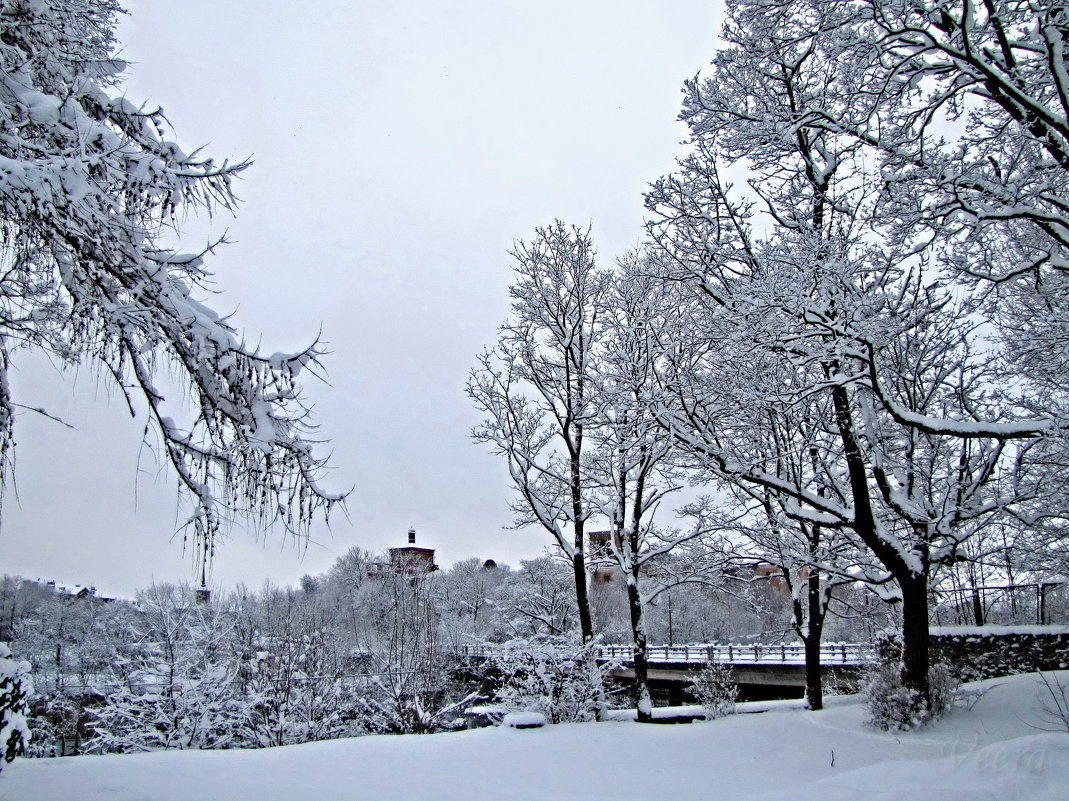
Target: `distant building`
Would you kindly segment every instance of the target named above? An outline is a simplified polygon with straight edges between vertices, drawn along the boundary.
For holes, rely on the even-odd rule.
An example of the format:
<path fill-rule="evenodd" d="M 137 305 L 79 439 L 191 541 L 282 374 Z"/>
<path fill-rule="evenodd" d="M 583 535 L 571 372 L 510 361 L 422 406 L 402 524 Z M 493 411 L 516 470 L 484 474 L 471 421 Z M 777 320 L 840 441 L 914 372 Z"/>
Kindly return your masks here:
<path fill-rule="evenodd" d="M 56 594 L 65 596 L 75 599 L 95 599 L 106 603 L 115 600 L 109 597 L 98 596 L 95 586 L 85 586 L 76 584 L 70 585 L 57 584 L 54 580 L 43 582 L 39 579 L 28 583 L 36 584 L 45 587 Z"/>
<path fill-rule="evenodd" d="M 370 564 L 368 572 L 370 576 L 382 575 L 388 573 L 414 576 L 438 571 L 439 567 L 435 562 L 435 549 L 416 547 L 416 529 L 410 529 L 408 533 L 408 546 L 389 549 L 389 564 L 376 563 Z"/>
<path fill-rule="evenodd" d="M 613 558 L 612 547 L 614 536 L 612 530 L 587 531 L 587 555 L 588 565 L 592 566 L 591 579 L 593 584 L 606 584 L 612 582 L 618 571 L 618 566 Z M 616 541 L 617 548 L 621 545 L 617 536 Z"/>
<path fill-rule="evenodd" d="M 763 584 L 776 594 L 788 597 L 792 594 L 792 584 L 796 584 L 807 580 L 810 574 L 810 568 L 805 565 L 798 565 L 792 569 L 788 568 L 790 575 L 790 583 L 786 578 L 783 566 L 763 561 L 759 561 L 751 563 L 733 565 L 724 570 L 725 576 L 748 583 L 752 586 Z"/>

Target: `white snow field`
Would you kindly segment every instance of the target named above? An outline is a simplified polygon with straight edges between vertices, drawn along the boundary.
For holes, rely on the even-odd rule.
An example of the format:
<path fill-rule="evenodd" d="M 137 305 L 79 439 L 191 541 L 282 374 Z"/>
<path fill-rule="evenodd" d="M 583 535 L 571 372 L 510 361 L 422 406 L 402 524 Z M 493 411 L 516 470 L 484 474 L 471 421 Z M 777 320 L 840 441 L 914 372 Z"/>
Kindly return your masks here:
<path fill-rule="evenodd" d="M 374 736 L 261 750 L 172 752 L 15 761 L 0 774 L 0 800 L 5 801 L 339 801 L 350 799 L 385 801 L 629 801 L 686 801 L 771 801 L 1066 801 L 1069 797 L 1069 734 L 1046 719 L 1041 707 L 1048 696 L 1034 675 L 985 681 L 968 687 L 988 690 L 970 711 L 959 709 L 924 731 L 884 734 L 863 725 L 864 711 L 854 698 L 833 699 L 830 708 L 815 714 L 780 704 L 761 714 L 741 714 L 713 721 L 674 725 L 641 725 L 624 721 L 550 726 L 526 730 L 503 727 L 425 736 Z M 1056 675 L 1069 684 L 1069 670 Z"/>

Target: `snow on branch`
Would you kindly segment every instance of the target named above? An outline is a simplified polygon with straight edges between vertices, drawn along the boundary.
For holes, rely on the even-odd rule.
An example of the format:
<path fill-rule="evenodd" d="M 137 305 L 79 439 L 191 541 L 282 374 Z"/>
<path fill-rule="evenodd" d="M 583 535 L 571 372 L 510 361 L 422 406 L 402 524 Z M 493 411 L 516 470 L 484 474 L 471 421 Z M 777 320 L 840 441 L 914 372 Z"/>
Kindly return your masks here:
<path fill-rule="evenodd" d="M 161 110 L 137 107 L 125 98 L 111 96 L 126 64 L 113 58 L 115 17 L 121 10 L 113 0 L 12 0 L 0 9 L 0 212 L 0 373 L 0 454 L 10 459 L 13 401 L 7 392 L 6 371 L 19 348 L 42 349 L 68 366 L 86 362 L 112 379 L 134 408 L 145 402 L 165 456 L 195 507 L 190 519 L 200 548 L 208 549 L 220 525 L 234 516 L 251 514 L 263 525 L 279 524 L 299 537 L 318 513 L 328 514 L 344 495 L 327 491 L 318 483 L 325 461 L 314 454 L 314 429 L 297 380 L 303 370 L 318 367 L 323 351 L 318 342 L 294 354 L 263 354 L 247 346 L 228 322 L 197 298 L 208 275 L 203 254 L 183 256 L 159 244 L 186 212 L 235 208 L 232 183 L 250 162 L 219 164 L 198 152 L 188 153 L 166 138 L 170 127 Z M 194 414 L 186 426 L 173 421 L 183 406 L 167 398 L 158 374 L 165 368 L 191 402 Z"/>

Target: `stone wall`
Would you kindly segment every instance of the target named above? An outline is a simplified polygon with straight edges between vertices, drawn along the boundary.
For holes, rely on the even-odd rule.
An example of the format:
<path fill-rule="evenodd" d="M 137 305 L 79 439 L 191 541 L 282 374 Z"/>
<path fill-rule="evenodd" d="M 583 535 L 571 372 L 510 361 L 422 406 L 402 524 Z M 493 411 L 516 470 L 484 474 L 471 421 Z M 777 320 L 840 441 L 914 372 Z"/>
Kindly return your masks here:
<path fill-rule="evenodd" d="M 930 651 L 933 664 L 943 662 L 949 666 L 953 674 L 964 682 L 1000 676 L 1050 670 L 1069 669 L 1069 626 L 957 626 L 952 627 L 933 627 L 930 631 Z"/>

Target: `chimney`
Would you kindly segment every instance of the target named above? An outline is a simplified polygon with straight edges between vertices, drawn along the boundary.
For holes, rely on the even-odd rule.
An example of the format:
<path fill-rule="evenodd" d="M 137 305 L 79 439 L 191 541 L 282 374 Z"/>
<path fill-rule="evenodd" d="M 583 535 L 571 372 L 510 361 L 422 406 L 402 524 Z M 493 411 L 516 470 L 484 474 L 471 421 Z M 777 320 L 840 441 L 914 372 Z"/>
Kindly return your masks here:
<path fill-rule="evenodd" d="M 414 528 L 411 528 L 408 533 L 408 541 L 409 545 L 415 545 L 416 539 L 416 532 Z"/>

